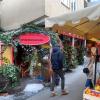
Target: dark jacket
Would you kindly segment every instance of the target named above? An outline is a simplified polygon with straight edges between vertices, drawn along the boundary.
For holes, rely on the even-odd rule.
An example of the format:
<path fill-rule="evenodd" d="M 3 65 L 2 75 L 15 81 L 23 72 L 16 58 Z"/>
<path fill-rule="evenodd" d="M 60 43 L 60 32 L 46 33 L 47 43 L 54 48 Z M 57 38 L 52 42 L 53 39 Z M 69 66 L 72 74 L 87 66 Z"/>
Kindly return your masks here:
<path fill-rule="evenodd" d="M 63 54 L 59 47 L 54 47 L 52 52 L 51 57 L 52 69 L 54 70 L 58 70 L 63 68 L 63 57 L 64 59 Z"/>

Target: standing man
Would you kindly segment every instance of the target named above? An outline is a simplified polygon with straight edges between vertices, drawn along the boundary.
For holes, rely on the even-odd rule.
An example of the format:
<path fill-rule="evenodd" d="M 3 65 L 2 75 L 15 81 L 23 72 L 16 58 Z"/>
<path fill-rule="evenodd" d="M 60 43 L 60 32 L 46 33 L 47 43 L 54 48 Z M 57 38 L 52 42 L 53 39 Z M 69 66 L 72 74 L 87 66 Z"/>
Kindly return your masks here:
<path fill-rule="evenodd" d="M 60 48 L 59 46 L 55 46 L 54 48 L 53 46 L 51 57 L 52 70 L 53 70 L 52 78 L 51 87 L 51 92 L 52 90 L 51 96 L 56 96 L 56 94 L 54 90 L 55 84 L 55 79 L 57 75 L 61 78 L 61 90 L 62 94 L 61 92 L 62 95 L 66 95 L 69 93 L 65 91 L 65 81 L 63 69 L 63 60 L 64 56 L 63 58 L 63 53 Z"/>

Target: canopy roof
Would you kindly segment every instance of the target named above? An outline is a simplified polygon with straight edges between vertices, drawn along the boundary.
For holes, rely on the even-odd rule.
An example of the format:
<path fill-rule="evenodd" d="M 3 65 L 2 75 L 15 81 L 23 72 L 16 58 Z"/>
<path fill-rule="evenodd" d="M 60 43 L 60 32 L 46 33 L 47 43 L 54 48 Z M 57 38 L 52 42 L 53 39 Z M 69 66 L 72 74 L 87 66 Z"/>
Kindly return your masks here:
<path fill-rule="evenodd" d="M 93 37 L 94 38 L 100 39 L 100 4 L 97 5 L 85 8 L 82 10 L 71 13 L 56 17 L 46 19 L 48 20 L 48 27 L 54 25 L 53 30 L 60 32 L 66 31 L 67 32 L 78 34 L 84 36 L 89 39 Z"/>

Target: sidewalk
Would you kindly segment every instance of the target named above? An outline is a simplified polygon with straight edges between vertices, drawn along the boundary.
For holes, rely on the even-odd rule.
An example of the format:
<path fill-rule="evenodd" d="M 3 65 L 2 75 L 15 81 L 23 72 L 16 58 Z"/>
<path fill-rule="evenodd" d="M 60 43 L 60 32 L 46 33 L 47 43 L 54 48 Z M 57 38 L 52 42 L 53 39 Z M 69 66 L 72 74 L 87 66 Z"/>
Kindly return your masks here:
<path fill-rule="evenodd" d="M 9 89 L 8 92 L 9 95 L 5 96 L 0 96 L 0 100 L 25 100 L 30 97 L 36 94 L 40 91 L 43 90 L 44 87 L 40 81 L 33 78 L 28 77 L 26 78 L 22 78 L 20 84 L 16 87 L 12 89 Z"/>
<path fill-rule="evenodd" d="M 40 90 L 36 92 L 34 91 L 24 93 L 23 91 L 18 93 L 14 95 L 9 95 L 5 97 L 0 97 L 0 100 L 82 100 L 82 97 L 85 83 L 86 77 L 83 73 L 82 70 L 83 69 L 82 66 L 78 66 L 76 69 L 72 69 L 74 70 L 70 73 L 66 73 L 65 77 L 66 81 L 66 85 L 65 86 L 66 88 L 69 92 L 69 94 L 65 96 L 61 96 L 60 94 L 61 94 L 60 86 L 56 87 L 55 89 L 57 92 L 57 96 L 55 97 L 50 97 L 50 89 L 48 87 L 40 89 Z M 28 82 L 34 84 L 32 80 L 28 80 L 31 82 Z M 11 92 L 13 92 L 12 90 Z"/>
<path fill-rule="evenodd" d="M 42 91 L 32 97 L 31 97 L 28 99 L 26 100 L 82 100 L 82 97 L 85 83 L 86 77 L 82 71 L 83 67 L 81 66 L 79 66 L 75 69 L 74 69 L 72 73 L 68 73 L 65 75 L 66 81 L 66 88 L 69 92 L 69 94 L 65 96 L 61 96 L 60 93 L 60 86 L 56 88 L 57 93 L 58 95 L 54 97 L 50 97 L 50 89 L 48 88 L 46 88 Z"/>

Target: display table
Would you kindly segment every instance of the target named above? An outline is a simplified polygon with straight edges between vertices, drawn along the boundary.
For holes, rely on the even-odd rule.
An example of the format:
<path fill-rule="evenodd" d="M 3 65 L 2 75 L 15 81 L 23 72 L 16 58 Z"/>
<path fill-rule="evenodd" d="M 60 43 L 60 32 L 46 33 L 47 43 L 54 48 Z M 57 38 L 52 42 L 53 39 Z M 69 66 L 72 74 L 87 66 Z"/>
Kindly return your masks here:
<path fill-rule="evenodd" d="M 84 90 L 83 95 L 83 100 L 100 100 L 100 92 L 98 91 L 87 88 L 87 89 Z"/>
<path fill-rule="evenodd" d="M 100 100 L 100 97 L 92 96 L 88 94 L 83 94 L 83 100 Z"/>

